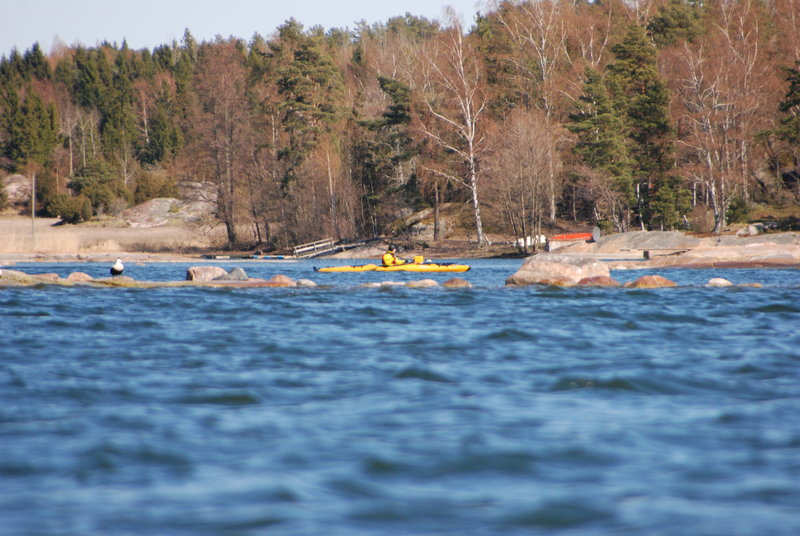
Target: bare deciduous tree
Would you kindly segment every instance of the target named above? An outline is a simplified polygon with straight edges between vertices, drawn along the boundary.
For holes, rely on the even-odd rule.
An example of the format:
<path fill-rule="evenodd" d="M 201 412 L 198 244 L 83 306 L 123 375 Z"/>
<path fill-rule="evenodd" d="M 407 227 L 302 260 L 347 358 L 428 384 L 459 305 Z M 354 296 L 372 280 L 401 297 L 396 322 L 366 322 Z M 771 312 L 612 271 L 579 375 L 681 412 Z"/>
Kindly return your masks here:
<path fill-rule="evenodd" d="M 218 215 L 225 224 L 229 243 L 236 244 L 238 240 L 241 188 L 247 175 L 244 166 L 251 161 L 252 141 L 249 110 L 245 93 L 247 76 L 243 53 L 238 43 L 229 41 L 202 48 L 197 67 L 195 82 L 200 108 L 197 114 L 198 152 L 200 163 L 208 176 L 217 185 L 218 197 Z"/>
<path fill-rule="evenodd" d="M 773 74 L 766 69 L 759 32 L 759 21 L 753 2 L 720 3 L 716 24 L 708 30 L 697 45 L 686 44 L 682 50 L 672 89 L 677 96 L 679 137 L 678 143 L 683 149 L 684 164 L 682 168 L 689 179 L 704 185 L 715 219 L 714 232 L 719 232 L 726 224 L 726 211 L 731 201 L 738 196 L 748 197 L 747 185 L 754 170 L 752 157 L 755 134 L 766 126 L 763 121 L 766 106 L 774 106 L 773 99 L 765 98 Z"/>
<path fill-rule="evenodd" d="M 491 178 L 491 191 L 493 198 L 498 201 L 515 236 L 523 241 L 523 248 L 530 246 L 525 237 L 542 235 L 542 223 L 549 211 L 552 177 L 558 174 L 562 166 L 558 150 L 558 129 L 542 112 L 517 110 L 504 124 L 502 130 L 498 132 L 492 153 L 487 159 L 488 174 Z M 538 245 L 534 239 L 534 249 Z"/>
<path fill-rule="evenodd" d="M 444 31 L 430 53 L 425 59 L 425 64 L 430 70 L 430 76 L 426 78 L 427 84 L 422 93 L 426 108 L 420 117 L 419 130 L 444 151 L 458 155 L 464 171 L 434 169 L 435 173 L 467 188 L 470 192 L 478 245 L 484 245 L 488 241 L 483 231 L 479 193 L 479 159 L 486 148 L 486 141 L 481 132 L 483 116 L 487 106 L 487 98 L 483 88 L 482 73 L 476 52 L 465 35 L 460 22 L 451 10 L 451 27 Z"/>
<path fill-rule="evenodd" d="M 566 18 L 562 12 L 562 4 L 546 0 L 535 2 L 521 2 L 516 10 L 506 11 L 498 10 L 498 20 L 512 42 L 516 45 L 518 52 L 510 56 L 509 61 L 513 62 L 516 71 L 521 73 L 539 86 L 541 107 L 549 117 L 553 115 L 555 106 L 555 95 L 560 91 L 555 83 L 557 71 L 569 60 L 567 40 Z"/>

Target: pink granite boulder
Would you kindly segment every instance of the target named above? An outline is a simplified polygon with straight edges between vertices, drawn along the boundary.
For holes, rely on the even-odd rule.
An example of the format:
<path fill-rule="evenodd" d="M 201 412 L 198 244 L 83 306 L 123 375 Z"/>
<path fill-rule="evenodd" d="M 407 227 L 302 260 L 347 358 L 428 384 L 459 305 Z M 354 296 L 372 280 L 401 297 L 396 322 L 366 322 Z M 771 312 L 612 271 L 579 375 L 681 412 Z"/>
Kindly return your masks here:
<path fill-rule="evenodd" d="M 658 275 L 646 275 L 648 276 L 643 276 L 633 281 L 624 284 L 625 288 L 647 289 L 671 287 L 678 286 L 675 282 Z"/>
<path fill-rule="evenodd" d="M 186 278 L 187 281 L 204 282 L 212 281 L 217 278 L 223 276 L 227 276 L 227 272 L 223 268 L 216 266 L 194 266 L 187 269 Z"/>
<path fill-rule="evenodd" d="M 529 285 L 536 284 L 566 286 L 572 286 L 577 284 L 583 279 L 601 276 L 611 277 L 607 266 L 599 260 L 586 256 L 544 253 L 533 256 L 526 259 L 520 269 L 506 280 L 506 285 Z"/>

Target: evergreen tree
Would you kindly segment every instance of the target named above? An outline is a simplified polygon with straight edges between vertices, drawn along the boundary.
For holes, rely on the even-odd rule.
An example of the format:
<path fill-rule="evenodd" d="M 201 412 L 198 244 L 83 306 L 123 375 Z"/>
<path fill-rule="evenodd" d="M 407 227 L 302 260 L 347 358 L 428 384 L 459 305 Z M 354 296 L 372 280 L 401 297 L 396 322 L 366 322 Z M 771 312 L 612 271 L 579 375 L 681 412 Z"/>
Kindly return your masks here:
<path fill-rule="evenodd" d="M 787 82 L 789 82 L 789 87 L 783 100 L 779 105 L 779 111 L 787 115 L 781 119 L 781 124 L 776 132 L 779 138 L 787 142 L 792 145 L 800 145 L 800 61 L 795 61 L 795 68 L 785 68 Z"/>
<path fill-rule="evenodd" d="M 116 200 L 120 199 L 129 202 L 134 198 L 119 176 L 104 162 L 97 161 L 77 171 L 75 175 L 68 185 L 71 190 L 78 196 L 83 196 L 89 199 L 94 213 L 109 209 Z"/>
<path fill-rule="evenodd" d="M 58 134 L 58 126 L 55 107 L 44 103 L 38 93 L 29 90 L 25 98 L 20 98 L 17 92 L 13 90 L 8 90 L 2 106 L 3 111 L 0 121 L 0 135 L 2 154 L 11 162 L 12 168 L 18 171 L 22 171 L 26 164 L 33 163 L 43 166 L 47 163 L 53 150 L 59 141 Z"/>
<path fill-rule="evenodd" d="M 367 130 L 354 144 L 354 164 L 355 174 L 365 190 L 362 201 L 366 213 L 366 220 L 372 224 L 372 234 L 379 234 L 386 232 L 390 224 L 395 220 L 394 211 L 390 209 L 391 202 L 396 195 L 404 196 L 409 195 L 414 177 L 409 163 L 419 152 L 409 131 L 411 120 L 411 89 L 401 82 L 391 78 L 380 76 L 378 80 L 382 91 L 388 95 L 391 101 L 386 111 L 377 119 L 362 121 L 359 125 Z"/>
<path fill-rule="evenodd" d="M 296 180 L 300 166 L 319 142 L 322 135 L 340 115 L 343 89 L 341 72 L 336 68 L 331 57 L 324 49 L 321 37 L 307 36 L 303 33 L 301 24 L 291 20 L 280 28 L 278 41 L 271 46 L 271 56 L 276 61 L 275 80 L 281 100 L 279 104 L 283 127 L 288 135 L 288 141 L 279 152 L 279 158 L 284 164 L 284 187 Z"/>
<path fill-rule="evenodd" d="M 670 0 L 660 6 L 656 14 L 650 20 L 647 25 L 647 30 L 657 46 L 661 48 L 672 45 L 680 41 L 692 42 L 702 33 L 702 2 L 687 0 Z"/>
<path fill-rule="evenodd" d="M 138 155 L 141 162 L 147 164 L 155 164 L 175 157 L 184 144 L 184 137 L 180 127 L 180 120 L 175 96 L 164 80 L 159 92 L 156 97 L 154 107 L 149 118 L 148 140 L 141 148 Z"/>
<path fill-rule="evenodd" d="M 24 68 L 29 77 L 33 77 L 39 80 L 49 80 L 52 74 L 49 63 L 47 62 L 43 53 L 38 43 L 35 43 L 30 50 L 26 51 L 23 57 Z"/>
<path fill-rule="evenodd" d="M 680 226 L 683 222 L 683 217 L 691 211 L 691 192 L 682 186 L 680 179 L 674 176 L 670 176 L 665 179 L 659 188 L 655 193 L 651 201 L 653 216 L 651 224 L 657 226 L 661 229 L 673 229 Z"/>
<path fill-rule="evenodd" d="M 75 70 L 77 71 L 72 89 L 73 97 L 77 104 L 88 109 L 98 109 L 102 107 L 106 91 L 110 84 L 111 76 L 111 68 L 103 51 L 99 49 L 90 52 L 80 46 L 75 53 Z"/>
<path fill-rule="evenodd" d="M 20 85 L 24 82 L 27 82 L 29 78 L 26 77 L 26 72 L 24 60 L 15 47 L 6 60 L 5 55 L 0 62 L 0 82 L 4 85 L 9 85 L 11 84 Z"/>
<path fill-rule="evenodd" d="M 128 170 L 129 162 L 134 141 L 137 135 L 137 120 L 134 111 L 134 100 L 132 84 L 132 74 L 129 61 L 129 49 L 125 43 L 114 61 L 110 86 L 104 91 L 102 101 L 102 112 L 100 128 L 103 142 L 103 147 L 107 157 L 117 159 L 122 167 L 125 174 Z"/>
<path fill-rule="evenodd" d="M 634 172 L 635 182 L 639 188 L 639 215 L 643 223 L 648 223 L 652 215 L 652 208 L 649 204 L 649 198 L 664 184 L 665 177 L 674 164 L 673 130 L 669 118 L 669 96 L 667 88 L 658 70 L 656 48 L 639 25 L 631 25 L 622 43 L 611 47 L 616 59 L 609 67 L 609 85 L 612 89 L 615 106 L 624 120 L 628 136 L 632 142 L 630 146 L 630 155 L 635 164 Z"/>
<path fill-rule="evenodd" d="M 593 169 L 603 170 L 613 177 L 617 190 L 630 197 L 633 192 L 631 180 L 631 161 L 629 156 L 625 133 L 624 123 L 613 106 L 602 76 L 595 69 L 587 68 L 585 72 L 585 81 L 582 95 L 578 98 L 582 104 L 577 112 L 570 115 L 568 129 L 579 136 L 574 150 L 584 163 Z"/>
<path fill-rule="evenodd" d="M 568 129 L 577 135 L 577 142 L 574 149 L 575 154 L 590 168 L 598 172 L 608 180 L 608 190 L 615 192 L 621 201 L 621 210 L 614 213 L 618 227 L 623 228 L 627 226 L 627 212 L 633 199 L 632 166 L 628 151 L 628 144 L 624 123 L 613 104 L 602 77 L 595 69 L 587 68 L 585 72 L 585 81 L 578 111 L 569 116 Z"/>

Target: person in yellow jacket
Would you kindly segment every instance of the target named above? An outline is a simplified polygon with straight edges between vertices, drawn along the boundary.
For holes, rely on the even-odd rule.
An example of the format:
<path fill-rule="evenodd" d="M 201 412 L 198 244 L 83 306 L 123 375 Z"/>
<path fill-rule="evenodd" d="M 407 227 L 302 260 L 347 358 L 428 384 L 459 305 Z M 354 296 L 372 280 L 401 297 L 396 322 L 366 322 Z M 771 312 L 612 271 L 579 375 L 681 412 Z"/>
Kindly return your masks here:
<path fill-rule="evenodd" d="M 398 257 L 396 251 L 396 246 L 390 244 L 387 250 L 382 257 L 382 262 L 384 266 L 389 266 L 405 264 L 407 261 L 404 259 Z"/>

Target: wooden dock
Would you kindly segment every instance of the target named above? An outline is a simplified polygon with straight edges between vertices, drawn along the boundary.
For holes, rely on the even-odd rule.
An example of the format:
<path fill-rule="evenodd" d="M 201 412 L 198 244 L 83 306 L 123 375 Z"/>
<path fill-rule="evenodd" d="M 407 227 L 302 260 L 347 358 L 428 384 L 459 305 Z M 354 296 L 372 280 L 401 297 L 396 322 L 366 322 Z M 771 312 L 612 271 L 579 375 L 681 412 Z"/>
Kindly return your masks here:
<path fill-rule="evenodd" d="M 338 242 L 331 238 L 327 238 L 313 242 L 293 246 L 293 253 L 296 258 L 311 258 L 319 256 L 343 251 L 364 245 L 364 241 L 349 242 L 339 241 Z"/>

